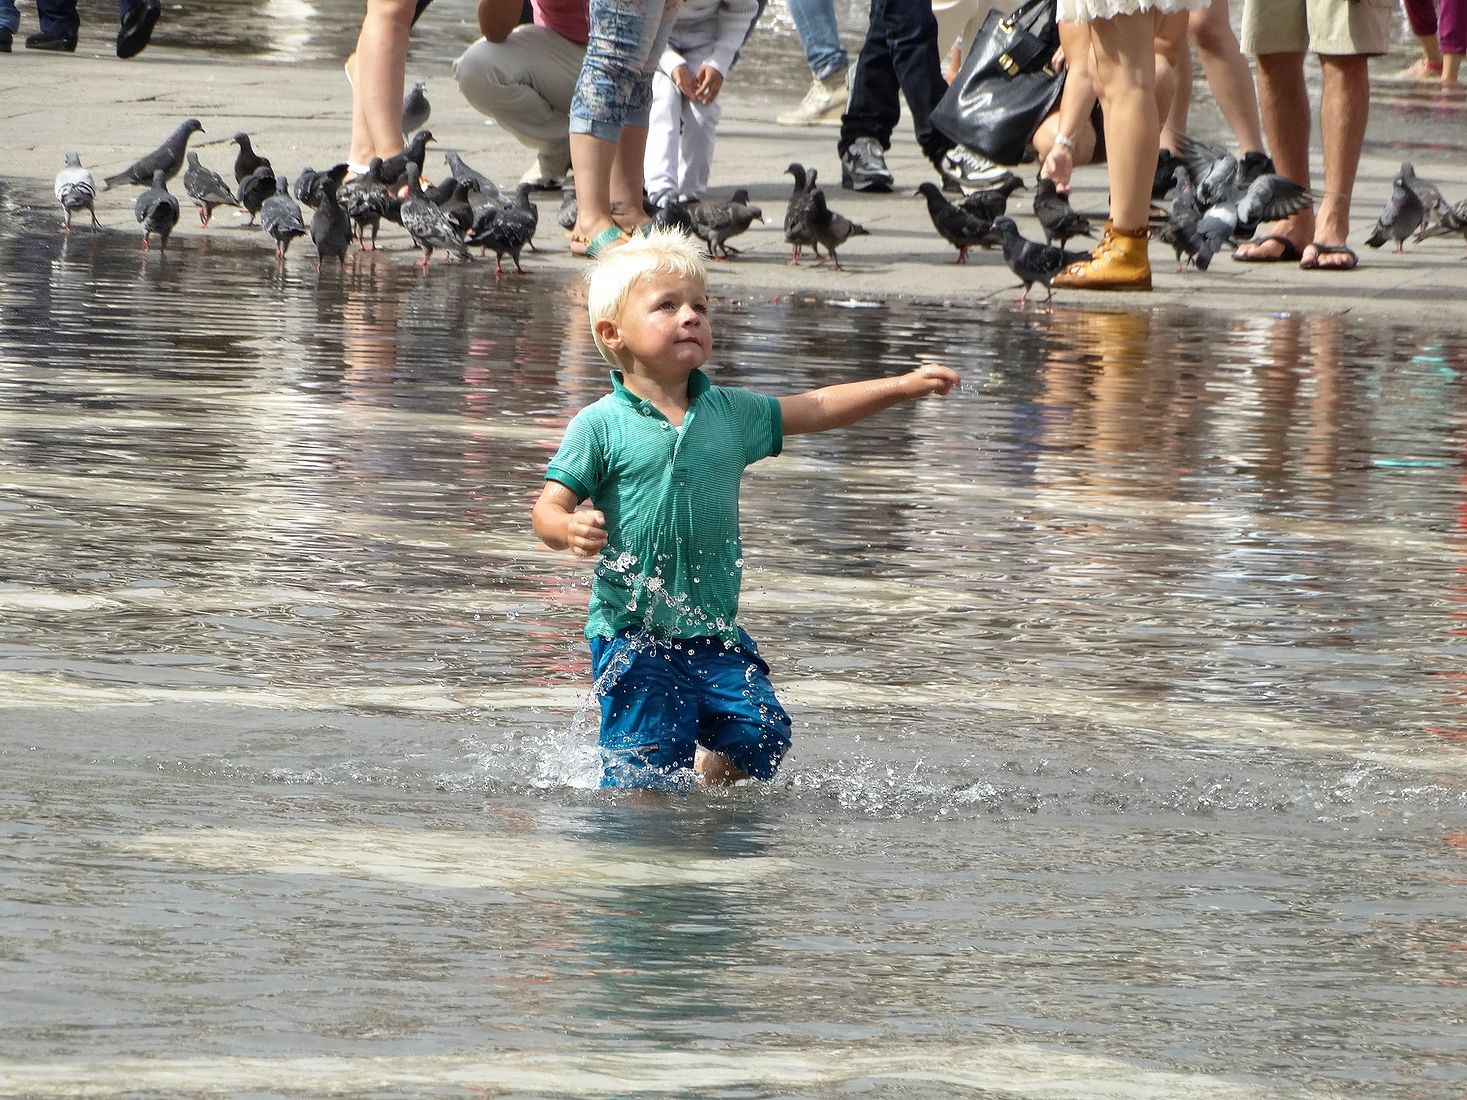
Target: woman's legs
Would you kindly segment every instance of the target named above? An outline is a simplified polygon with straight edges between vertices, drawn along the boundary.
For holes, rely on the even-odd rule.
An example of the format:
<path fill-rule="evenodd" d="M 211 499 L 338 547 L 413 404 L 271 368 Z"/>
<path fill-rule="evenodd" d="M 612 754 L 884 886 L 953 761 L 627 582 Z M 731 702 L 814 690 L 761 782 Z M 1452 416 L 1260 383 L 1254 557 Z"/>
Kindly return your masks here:
<path fill-rule="evenodd" d="M 1253 74 L 1230 24 L 1227 0 L 1214 0 L 1209 7 L 1192 13 L 1189 25 L 1213 97 L 1233 132 L 1240 153 L 1262 152 L 1264 148 Z M 1185 129 L 1185 115 L 1181 121 Z"/>
<path fill-rule="evenodd" d="M 1438 30 L 1441 59 L 1441 85 L 1446 86 L 1457 86 L 1464 53 L 1467 53 L 1467 0 L 1441 0 L 1441 6 Z"/>
<path fill-rule="evenodd" d="M 365 166 L 374 156 L 389 157 L 403 151 L 403 137 L 401 127 L 405 69 L 409 36 L 415 10 L 415 0 L 368 0 L 357 44 L 353 85 L 353 107 L 350 163 Z"/>
<path fill-rule="evenodd" d="M 1159 148 L 1160 118 L 1157 99 L 1157 77 L 1154 47 L 1157 25 L 1153 13 L 1143 11 L 1091 23 L 1096 82 L 1103 90 L 1104 118 L 1112 223 L 1128 231 L 1147 227 L 1151 188 Z"/>
<path fill-rule="evenodd" d="M 1443 61 L 1438 41 L 1438 20 L 1435 0 L 1403 0 L 1409 26 L 1421 46 L 1423 57 L 1396 75 L 1409 79 L 1435 79 L 1442 73 Z"/>

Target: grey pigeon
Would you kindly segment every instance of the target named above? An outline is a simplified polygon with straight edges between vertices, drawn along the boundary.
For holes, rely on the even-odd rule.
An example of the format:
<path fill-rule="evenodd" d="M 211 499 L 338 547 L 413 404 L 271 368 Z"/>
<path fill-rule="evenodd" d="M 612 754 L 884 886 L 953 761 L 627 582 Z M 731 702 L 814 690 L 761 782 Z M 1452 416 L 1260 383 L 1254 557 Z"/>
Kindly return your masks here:
<path fill-rule="evenodd" d="M 433 251 L 439 248 L 464 260 L 471 259 L 462 237 L 445 214 L 424 196 L 420 183 L 419 168 L 415 162 L 409 162 L 404 170 L 409 194 L 401 204 L 400 215 L 402 225 L 423 252 L 423 257 L 417 264 L 427 270 Z"/>
<path fill-rule="evenodd" d="M 290 196 L 287 177 L 282 175 L 276 178 L 277 192 L 265 200 L 259 211 L 261 228 L 275 241 L 275 253 L 277 260 L 283 261 L 292 240 L 308 233 L 300 206 Z"/>
<path fill-rule="evenodd" d="M 380 177 L 382 158 L 376 156 L 370 163 L 367 171 L 345 189 L 345 208 L 355 227 L 361 250 L 368 250 L 366 230 L 371 229 L 371 248 L 375 250 L 382 217 L 400 222 L 400 202 L 384 185 Z"/>
<path fill-rule="evenodd" d="M 293 189 L 293 194 L 296 200 L 306 206 L 314 209 L 320 203 L 322 186 L 329 172 L 303 167 L 297 177 Z"/>
<path fill-rule="evenodd" d="M 104 179 L 102 190 L 121 183 L 145 186 L 152 182 L 156 171 L 163 171 L 165 180 L 173 178 L 183 165 L 187 145 L 192 134 L 204 131 L 201 124 L 197 118 L 189 118 L 180 123 L 158 148 L 140 158 L 124 170 Z"/>
<path fill-rule="evenodd" d="M 1413 163 L 1405 160 L 1401 166 L 1398 174 L 1407 188 L 1414 192 L 1423 204 L 1424 216 L 1421 229 L 1416 240 L 1421 240 L 1427 229 L 1441 222 L 1442 216 L 1449 208 L 1438 187 L 1417 177 Z"/>
<path fill-rule="evenodd" d="M 1461 235 L 1467 243 L 1467 200 L 1463 200 L 1443 210 L 1437 224 L 1429 229 L 1424 229 L 1418 236 L 1418 240 L 1454 234 Z"/>
<path fill-rule="evenodd" d="M 692 237 L 697 237 L 697 230 L 693 218 L 690 205 L 674 197 L 668 197 L 661 202 L 652 216 L 651 224 L 660 228 L 674 228 Z"/>
<path fill-rule="evenodd" d="M 77 152 L 71 151 L 65 154 L 65 166 L 57 173 L 54 183 L 54 193 L 63 210 L 65 220 L 63 230 L 70 233 L 73 212 L 84 210 L 89 214 L 94 230 L 99 224 L 94 210 L 95 190 L 95 180 L 90 170 L 82 166 Z"/>
<path fill-rule="evenodd" d="M 222 205 L 240 206 L 239 201 L 223 178 L 202 164 L 197 153 L 191 151 L 187 153 L 188 166 L 184 174 L 184 190 L 198 207 L 201 227 L 207 227 L 216 207 Z"/>
<path fill-rule="evenodd" d="M 919 185 L 918 192 L 925 199 L 931 221 L 940 235 L 958 250 L 958 257 L 954 262 L 960 264 L 966 263 L 969 249 L 982 242 L 992 229 L 992 223 L 984 220 L 960 205 L 950 202 L 935 183 L 928 181 Z"/>
<path fill-rule="evenodd" d="M 422 128 L 430 118 L 431 108 L 426 92 L 426 81 L 416 81 L 408 93 L 404 96 L 402 108 L 402 131 L 404 135 L 410 134 Z"/>
<path fill-rule="evenodd" d="M 382 182 L 390 188 L 401 186 L 406 183 L 406 169 L 409 164 L 417 165 L 421 171 L 427 143 L 435 139 L 429 130 L 419 130 L 408 143 L 403 152 L 384 159 L 381 174 Z"/>
<path fill-rule="evenodd" d="M 452 177 L 465 183 L 477 185 L 475 190 L 470 192 L 470 200 L 477 208 L 488 203 L 498 204 L 504 200 L 497 184 L 489 177 L 469 166 L 458 153 L 451 151 L 445 154 L 445 162 L 448 166 Z"/>
<path fill-rule="evenodd" d="M 424 189 L 425 196 L 438 207 L 449 219 L 460 234 L 466 234 L 475 222 L 475 211 L 471 204 L 469 197 L 470 191 L 478 185 L 458 180 L 451 176 L 434 189 Z"/>
<path fill-rule="evenodd" d="M 1425 207 L 1420 197 L 1408 186 L 1399 172 L 1393 180 L 1393 191 L 1378 219 L 1375 229 L 1365 242 L 1369 247 L 1379 248 L 1388 240 L 1395 240 L 1394 253 L 1404 253 L 1404 240 L 1421 227 L 1425 214 Z"/>
<path fill-rule="evenodd" d="M 256 168 L 240 185 L 237 196 L 239 203 L 249 214 L 248 225 L 253 225 L 265 202 L 277 192 L 277 181 L 273 170 L 267 163 Z"/>
<path fill-rule="evenodd" d="M 560 227 L 568 232 L 574 229 L 578 215 L 578 206 L 576 192 L 573 181 L 568 181 L 562 193 L 562 199 L 556 215 L 556 222 Z"/>
<path fill-rule="evenodd" d="M 514 201 L 498 206 L 488 206 L 481 210 L 465 239 L 465 243 L 494 251 L 496 255 L 495 275 L 502 275 L 502 259 L 507 254 L 511 256 L 518 274 L 526 273 L 520 263 L 520 252 L 532 240 L 538 221 L 538 212 L 529 196 L 533 184 L 524 181 L 517 186 Z"/>
<path fill-rule="evenodd" d="M 829 208 L 823 190 L 817 188 L 811 192 L 811 208 L 808 220 L 813 243 L 825 247 L 829 256 L 818 257 L 816 266 L 823 266 L 828 258 L 836 270 L 841 270 L 836 250 L 852 236 L 870 234 L 865 228 Z"/>
<path fill-rule="evenodd" d="M 1015 222 L 1009 217 L 1000 217 L 994 221 L 994 229 L 999 235 L 1006 264 L 1021 281 L 1024 289 L 1019 301 L 1026 301 L 1031 287 L 1037 282 L 1045 286 L 1047 293 L 1046 302 L 1052 298 L 1052 279 L 1069 264 L 1090 257 L 1088 252 L 1070 252 L 1058 246 L 1030 241 L 1022 237 Z"/>
<path fill-rule="evenodd" d="M 763 223 L 762 210 L 751 204 L 747 189 L 740 188 L 734 192 L 727 202 L 700 201 L 689 208 L 696 235 L 704 241 L 710 256 L 717 259 L 726 259 L 740 254 L 740 250 L 729 247 L 726 240 L 747 231 L 755 219 Z"/>
<path fill-rule="evenodd" d="M 960 205 L 982 219 L 992 222 L 1006 214 L 1007 204 L 1010 195 L 1017 189 L 1028 189 L 1021 178 L 1010 171 L 996 185 L 965 195 Z"/>
<path fill-rule="evenodd" d="M 1036 184 L 1033 206 L 1034 212 L 1044 231 L 1046 243 L 1057 243 L 1062 247 L 1074 236 L 1091 237 L 1092 233 L 1090 221 L 1073 209 L 1067 196 L 1060 193 L 1053 179 L 1039 179 Z"/>
<path fill-rule="evenodd" d="M 323 173 L 319 186 L 319 196 L 310 225 L 310 236 L 318 251 L 318 271 L 327 259 L 334 259 L 343 265 L 353 237 L 352 222 L 339 198 L 339 187 L 348 170 L 348 165 L 342 163 Z"/>
<path fill-rule="evenodd" d="M 1178 139 L 1176 156 L 1186 168 L 1199 203 L 1204 208 L 1215 203 L 1226 193 L 1227 189 L 1238 185 L 1239 161 L 1221 147 L 1182 134 Z"/>
<path fill-rule="evenodd" d="M 177 199 L 168 192 L 166 185 L 167 174 L 163 168 L 155 169 L 151 186 L 135 200 L 134 211 L 136 219 L 143 228 L 142 249 L 149 250 L 152 235 L 157 234 L 159 241 L 159 251 L 166 251 L 168 239 L 179 219 L 180 211 Z"/>
<path fill-rule="evenodd" d="M 1168 216 L 1159 233 L 1159 239 L 1173 247 L 1179 271 L 1183 270 L 1185 265 L 1183 257 L 1194 261 L 1200 248 L 1200 242 L 1196 230 L 1203 216 L 1186 166 L 1178 165 L 1173 170 L 1173 186 L 1170 191 L 1171 198 Z"/>
<path fill-rule="evenodd" d="M 239 147 L 232 170 L 238 186 L 262 167 L 271 168 L 271 163 L 268 159 L 257 154 L 252 145 L 250 137 L 245 132 L 237 132 L 229 141 Z"/>
<path fill-rule="evenodd" d="M 1277 173 L 1263 173 L 1252 180 L 1236 199 L 1236 209 L 1238 225 L 1237 236 L 1241 239 L 1251 238 L 1261 222 L 1284 219 L 1311 206 L 1318 196 L 1301 185 Z"/>
<path fill-rule="evenodd" d="M 810 231 L 808 219 L 811 206 L 810 193 L 815 189 L 818 176 L 817 170 L 813 168 L 807 170 L 799 162 L 792 162 L 784 171 L 793 177 L 793 190 L 787 204 L 784 222 L 784 239 L 792 248 L 789 265 L 798 266 L 803 247 L 809 246 L 818 255 L 818 248 Z"/>

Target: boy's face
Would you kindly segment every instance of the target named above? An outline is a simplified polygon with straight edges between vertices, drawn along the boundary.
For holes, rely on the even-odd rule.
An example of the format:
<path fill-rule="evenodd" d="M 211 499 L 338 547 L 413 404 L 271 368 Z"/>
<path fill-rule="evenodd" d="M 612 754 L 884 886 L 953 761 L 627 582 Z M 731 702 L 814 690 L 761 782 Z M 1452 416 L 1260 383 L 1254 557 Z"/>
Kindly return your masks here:
<path fill-rule="evenodd" d="M 630 289 L 618 320 L 598 322 L 598 331 L 606 344 L 619 354 L 630 370 L 651 375 L 680 375 L 685 378 L 709 359 L 712 344 L 706 289 L 701 280 L 670 273 L 657 273 L 640 278 Z"/>

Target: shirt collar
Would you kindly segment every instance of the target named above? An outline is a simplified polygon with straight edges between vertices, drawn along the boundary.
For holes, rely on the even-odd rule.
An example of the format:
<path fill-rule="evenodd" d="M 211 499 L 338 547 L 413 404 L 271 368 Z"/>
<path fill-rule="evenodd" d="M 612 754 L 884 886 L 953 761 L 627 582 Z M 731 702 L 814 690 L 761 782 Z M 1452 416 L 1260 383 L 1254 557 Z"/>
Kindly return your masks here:
<path fill-rule="evenodd" d="M 651 404 L 625 387 L 623 370 L 613 368 L 610 373 L 614 396 L 634 406 L 641 408 Z M 695 369 L 691 373 L 688 380 L 689 401 L 690 405 L 711 387 L 711 382 L 701 369 Z"/>

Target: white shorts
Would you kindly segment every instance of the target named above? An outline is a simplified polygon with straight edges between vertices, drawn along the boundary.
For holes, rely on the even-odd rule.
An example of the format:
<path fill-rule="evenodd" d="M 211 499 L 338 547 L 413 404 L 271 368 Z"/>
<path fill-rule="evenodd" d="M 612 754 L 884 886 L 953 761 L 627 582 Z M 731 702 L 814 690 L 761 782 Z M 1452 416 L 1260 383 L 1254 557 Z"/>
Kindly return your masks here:
<path fill-rule="evenodd" d="M 1057 9 L 1058 19 L 1063 22 L 1080 23 L 1143 12 L 1155 12 L 1163 14 L 1201 9 L 1209 6 L 1212 0 L 1058 0 Z"/>

